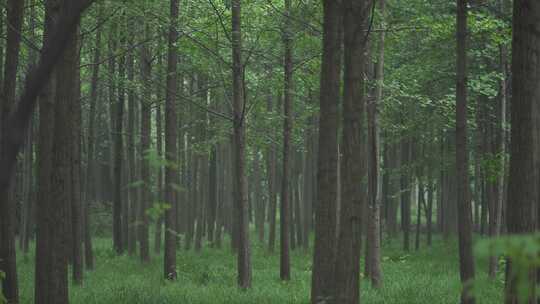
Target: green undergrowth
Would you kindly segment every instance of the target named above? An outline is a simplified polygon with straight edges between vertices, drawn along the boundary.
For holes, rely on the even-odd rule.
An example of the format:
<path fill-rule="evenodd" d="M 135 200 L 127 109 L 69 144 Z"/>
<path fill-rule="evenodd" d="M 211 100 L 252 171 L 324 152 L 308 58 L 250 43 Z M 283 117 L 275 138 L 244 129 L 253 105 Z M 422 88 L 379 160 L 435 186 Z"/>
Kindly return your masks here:
<path fill-rule="evenodd" d="M 91 272 L 86 272 L 84 286 L 70 286 L 71 303 L 90 304 L 117 304 L 214 303 L 218 304 L 243 303 L 247 304 L 284 303 L 309 303 L 312 257 L 301 250 L 292 253 L 292 278 L 290 282 L 284 283 L 279 281 L 279 257 L 278 253 L 268 254 L 265 246 L 258 244 L 255 240 L 252 248 L 253 288 L 248 291 L 241 291 L 236 286 L 236 259 L 228 245 L 221 249 L 204 248 L 200 253 L 182 251 L 178 251 L 178 280 L 171 283 L 162 279 L 162 257 L 154 253 L 151 264 L 142 265 L 137 257 L 115 256 L 110 239 L 97 239 L 95 243 L 96 269 Z M 382 263 L 384 286 L 379 290 L 372 289 L 364 279 L 361 288 L 362 302 L 372 304 L 382 303 L 439 304 L 454 304 L 459 302 L 460 285 L 459 280 L 457 247 L 456 242 L 444 242 L 436 239 L 432 248 L 425 248 L 407 253 L 402 252 L 399 240 L 387 241 L 383 243 Z M 486 261 L 482 260 L 477 262 L 478 284 L 478 303 L 501 303 L 503 283 L 501 279 L 489 282 L 485 275 L 487 267 Z M 34 255 L 25 256 L 20 254 L 18 261 L 19 276 L 21 288 L 21 303 L 33 303 Z"/>

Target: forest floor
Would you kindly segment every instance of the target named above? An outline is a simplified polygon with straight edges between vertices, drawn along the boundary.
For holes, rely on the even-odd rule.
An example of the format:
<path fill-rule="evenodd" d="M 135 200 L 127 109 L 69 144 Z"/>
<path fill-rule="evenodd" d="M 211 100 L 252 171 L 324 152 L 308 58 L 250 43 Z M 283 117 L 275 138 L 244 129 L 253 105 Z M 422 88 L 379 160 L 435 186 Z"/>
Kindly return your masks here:
<path fill-rule="evenodd" d="M 198 304 L 208 303 L 227 304 L 237 303 L 254 304 L 309 303 L 312 257 L 303 253 L 301 249 L 292 253 L 292 280 L 286 284 L 279 281 L 279 253 L 269 255 L 265 247 L 254 240 L 252 261 L 253 269 L 253 288 L 245 293 L 236 288 L 236 259 L 228 246 L 221 250 L 205 248 L 199 253 L 182 251 L 178 251 L 178 281 L 171 283 L 162 279 L 162 257 L 154 254 L 151 264 L 142 265 L 137 257 L 115 256 L 110 239 L 95 239 L 96 270 L 85 273 L 85 281 L 83 287 L 70 287 L 71 303 L 82 304 L 163 304 L 167 303 Z M 460 287 L 457 248 L 457 242 L 446 242 L 436 239 L 432 248 L 425 247 L 407 254 L 402 251 L 398 240 L 384 241 L 382 260 L 384 287 L 379 290 L 372 289 L 366 280 L 362 283 L 361 292 L 362 302 L 373 304 L 458 304 Z M 478 261 L 477 268 L 479 275 L 477 288 L 479 304 L 502 303 L 503 275 L 501 271 L 497 280 L 491 282 L 486 279 L 486 261 Z M 19 255 L 18 264 L 21 293 L 21 303 L 33 303 L 34 269 L 34 255 Z"/>

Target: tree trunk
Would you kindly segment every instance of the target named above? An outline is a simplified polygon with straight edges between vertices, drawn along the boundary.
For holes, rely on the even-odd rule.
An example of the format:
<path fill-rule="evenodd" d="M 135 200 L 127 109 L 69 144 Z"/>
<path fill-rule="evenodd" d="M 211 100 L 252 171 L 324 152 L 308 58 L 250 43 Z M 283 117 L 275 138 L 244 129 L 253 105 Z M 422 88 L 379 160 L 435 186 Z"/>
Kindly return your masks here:
<path fill-rule="evenodd" d="M 467 137 L 467 0 L 457 0 L 458 7 L 457 12 L 457 74 L 456 97 L 456 142 L 457 186 L 459 245 L 460 267 L 460 275 L 462 284 L 467 284 L 474 279 L 474 260 L 472 250 L 472 234 L 471 207 L 469 189 Z M 461 304 L 471 304 L 475 303 L 474 297 L 471 295 L 470 288 L 465 285 L 461 297 Z"/>
<path fill-rule="evenodd" d="M 411 210 L 410 201 L 411 186 L 410 181 L 410 174 L 408 169 L 410 158 L 410 144 L 409 139 L 403 138 L 401 141 L 401 170 L 402 170 L 400 179 L 401 193 L 401 212 L 402 216 L 401 220 L 402 224 L 404 248 L 405 251 L 409 251 L 409 245 L 410 223 L 411 218 L 410 215 Z"/>
<path fill-rule="evenodd" d="M 19 299 L 18 283 L 16 270 L 15 225 L 15 199 L 13 196 L 15 187 L 14 182 L 14 173 L 9 177 L 11 180 L 11 187 L 5 192 L 0 192 L 0 213 L 4 219 L 0 223 L 0 271 L 5 272 L 5 279 L 2 280 L 2 290 L 9 303 L 17 303 Z M 10 0 L 7 4 L 7 30 L 6 53 L 4 69 L 2 100 L 0 104 L 0 126 L 4 126 L 11 109 L 15 106 L 16 88 L 16 78 L 19 60 L 19 55 L 24 6 L 24 1 L 18 0 Z M 3 137 L 7 133 L 0 129 L 0 147 L 6 144 Z"/>
<path fill-rule="evenodd" d="M 165 156 L 168 164 L 177 162 L 177 134 L 176 130 L 177 126 L 176 99 L 177 89 L 177 67 L 178 57 L 176 47 L 176 42 L 178 38 L 178 33 L 176 28 L 179 14 L 179 0 L 170 0 L 170 24 L 168 38 L 167 86 L 166 94 L 165 125 Z M 172 207 L 165 211 L 165 241 L 164 264 L 164 275 L 166 279 L 173 280 L 177 279 L 176 264 L 176 222 L 175 203 L 177 194 L 173 185 L 177 184 L 177 172 L 174 166 L 167 165 L 165 172 L 165 200 Z"/>
<path fill-rule="evenodd" d="M 508 191 L 507 225 L 508 231 L 511 235 L 533 233 L 537 225 L 537 209 L 538 196 L 537 192 L 538 182 L 538 170 L 537 166 L 539 149 L 537 142 L 539 122 L 539 116 L 538 101 L 540 97 L 540 91 L 535 89 L 539 81 L 539 66 L 533 63 L 538 61 L 538 50 L 540 46 L 540 39 L 536 29 L 540 27 L 540 2 L 531 0 L 514 1 L 513 12 L 512 69 L 512 81 L 511 120 L 512 124 L 511 135 L 509 180 Z M 506 304 L 518 304 L 518 288 L 512 263 L 508 263 L 506 271 L 507 275 L 506 288 Z M 536 284 L 535 280 L 531 278 L 530 287 L 534 288 Z M 531 296 L 528 303 L 533 303 L 537 300 Z"/>
<path fill-rule="evenodd" d="M 265 156 L 266 160 L 266 168 L 268 184 L 268 196 L 269 200 L 268 205 L 269 236 L 268 241 L 268 252 L 273 253 L 275 245 L 276 219 L 277 200 L 276 189 L 276 154 L 275 150 L 276 146 L 271 142 L 267 148 Z M 267 100 L 267 115 L 270 115 L 273 109 L 272 96 L 269 96 Z"/>
<path fill-rule="evenodd" d="M 342 18 L 341 1 L 324 0 L 324 20 L 323 51 L 321 71 L 320 101 L 318 171 L 317 185 L 318 193 L 317 197 L 314 252 L 311 291 L 311 303 L 315 304 L 328 299 L 334 295 L 334 271 L 336 267 L 335 258 L 336 244 L 336 229 L 337 169 L 338 164 L 337 153 L 339 116 L 338 111 L 338 103 L 340 91 L 341 57 L 341 43 L 340 30 Z M 352 267 L 350 263 L 347 267 L 353 269 L 357 269 L 360 267 Z"/>
<path fill-rule="evenodd" d="M 235 164 L 236 168 L 235 173 L 235 181 L 236 195 L 235 200 L 236 218 L 238 229 L 238 283 L 240 288 L 247 289 L 251 287 L 251 260 L 250 255 L 248 211 L 247 184 L 245 173 L 245 133 L 246 131 L 244 87 L 242 53 L 241 10 L 241 0 L 232 0 L 232 48 L 233 70 L 233 101 L 234 123 Z"/>
<path fill-rule="evenodd" d="M 80 41 L 76 37 L 74 43 L 75 52 L 70 56 L 73 56 L 71 64 L 73 83 L 70 108 L 70 121 L 71 139 L 72 143 L 71 150 L 72 155 L 71 164 L 71 180 L 72 184 L 71 191 L 72 244 L 72 274 L 74 284 L 81 285 L 83 281 L 82 240 L 82 214 L 81 195 L 82 191 L 81 176 L 81 158 L 82 120 L 81 90 L 80 71 L 79 67 L 80 65 Z M 79 35 L 80 30 L 77 28 L 77 35 Z"/>
<path fill-rule="evenodd" d="M 149 159 L 145 156 L 151 147 L 151 136 L 152 132 L 151 115 L 151 108 L 152 104 L 151 93 L 151 89 L 147 84 L 143 88 L 141 103 L 141 151 L 142 155 L 141 170 L 141 175 L 143 183 L 141 190 L 141 199 L 139 203 L 139 220 L 138 231 L 141 262 L 148 263 L 150 260 L 149 237 L 149 219 L 146 211 L 150 207 L 151 201 L 151 175 Z M 141 73 L 142 79 L 145 84 L 149 83 L 151 79 L 151 56 L 149 48 L 146 43 L 141 49 Z M 144 28 L 146 38 L 150 36 L 150 26 L 145 23 Z"/>
<path fill-rule="evenodd" d="M 292 108 L 293 72 L 292 36 L 290 29 L 291 0 L 285 0 L 284 27 L 283 39 L 284 43 L 284 104 L 283 108 L 284 112 L 283 137 L 282 184 L 280 212 L 280 276 L 281 280 L 290 280 L 290 256 L 289 256 L 291 221 L 292 214 L 290 200 L 290 177 L 291 171 L 289 167 L 291 166 L 290 158 L 291 150 L 291 134 L 293 126 Z"/>

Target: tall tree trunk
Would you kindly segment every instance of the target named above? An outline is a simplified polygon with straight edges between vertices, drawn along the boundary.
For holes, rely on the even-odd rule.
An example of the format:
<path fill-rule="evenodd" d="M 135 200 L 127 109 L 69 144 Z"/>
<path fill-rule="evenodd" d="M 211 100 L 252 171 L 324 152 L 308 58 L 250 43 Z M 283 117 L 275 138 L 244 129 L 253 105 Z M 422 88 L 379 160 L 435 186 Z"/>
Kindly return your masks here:
<path fill-rule="evenodd" d="M 269 236 L 268 239 L 268 252 L 273 253 L 275 245 L 276 219 L 277 200 L 276 187 L 276 154 L 275 150 L 276 146 L 272 143 L 270 143 L 266 150 L 265 156 L 266 160 L 266 166 L 268 190 L 268 196 L 269 200 L 268 205 Z M 271 115 L 273 108 L 272 96 L 269 96 L 267 100 L 267 115 Z"/>
<path fill-rule="evenodd" d="M 371 281 L 373 288 L 380 288 L 382 284 L 381 257 L 381 234 L 380 227 L 382 188 L 380 166 L 380 136 L 378 118 L 378 105 L 382 104 L 383 94 L 384 70 L 384 54 L 385 32 L 382 30 L 379 34 L 379 42 L 377 50 L 377 62 L 375 66 L 374 76 L 376 82 L 375 93 L 375 101 L 368 106 L 368 149 L 367 156 L 369 157 L 368 166 L 368 186 L 369 216 L 368 231 L 370 243 L 368 246 L 370 252 L 369 271 Z M 379 0 L 380 10 L 383 19 L 385 12 L 385 0 Z M 384 22 L 382 27 L 384 28 Z"/>
<path fill-rule="evenodd" d="M 72 59 L 72 77 L 74 77 L 71 97 L 72 99 L 69 110 L 71 136 L 72 145 L 71 148 L 72 157 L 71 162 L 71 180 L 72 184 L 71 191 L 72 244 L 72 272 L 73 282 L 77 285 L 81 285 L 83 281 L 82 240 L 82 215 L 81 194 L 82 190 L 81 175 L 81 166 L 82 112 L 81 100 L 80 59 L 80 41 L 76 37 L 74 43 L 75 52 Z M 77 29 L 77 35 L 79 35 L 79 29 Z"/>
<path fill-rule="evenodd" d="M 408 168 L 410 160 L 410 140 L 407 138 L 402 138 L 401 141 L 401 174 L 400 180 L 401 194 L 401 215 L 402 213 L 401 221 L 403 233 L 404 250 L 409 251 L 410 224 L 411 218 L 410 194 L 411 192 L 410 174 Z"/>
<path fill-rule="evenodd" d="M 435 186 L 435 184 L 432 179 L 431 174 L 431 169 L 428 169 L 428 179 L 427 177 L 428 182 L 427 187 L 428 185 L 428 195 L 426 212 L 427 240 L 427 246 L 431 246 L 432 244 L 432 225 L 433 205 Z"/>
<path fill-rule="evenodd" d="M 151 56 L 149 48 L 146 43 L 141 49 L 141 73 L 142 79 L 146 85 L 143 87 L 143 91 L 141 101 L 141 152 L 143 155 L 141 165 L 141 173 L 143 184 L 141 191 L 141 199 L 139 203 L 139 243 L 141 262 L 146 263 L 150 262 L 149 237 L 149 220 L 146 212 L 150 205 L 151 201 L 151 176 L 149 159 L 145 156 L 151 147 L 151 136 L 152 132 L 151 115 L 151 107 L 152 103 L 151 94 L 151 87 L 147 85 L 151 79 Z M 145 37 L 149 37 L 150 33 L 150 25 L 144 24 Z"/>
<path fill-rule="evenodd" d="M 314 252 L 311 293 L 311 303 L 316 304 L 333 296 L 334 292 L 335 248 L 337 244 L 336 237 L 336 230 L 337 170 L 338 162 L 337 158 L 338 128 L 339 123 L 338 104 L 340 89 L 341 59 L 341 44 L 340 31 L 342 15 L 341 1 L 324 0 L 324 18 L 323 51 L 321 71 L 320 101 L 318 171 L 317 184 L 318 193 L 317 197 Z M 348 268 L 356 269 L 359 267 L 352 267 L 349 263 Z"/>
<path fill-rule="evenodd" d="M 54 136 L 52 146 L 52 169 L 50 179 L 50 199 L 48 207 L 50 211 L 47 217 L 48 250 L 45 254 L 45 261 L 50 272 L 46 274 L 48 283 L 45 283 L 47 289 L 46 298 L 36 294 L 36 303 L 68 303 L 68 269 L 67 265 L 69 248 L 67 248 L 70 231 L 66 231 L 67 225 L 58 223 L 64 223 L 70 221 L 71 217 L 69 213 L 73 190 L 72 160 L 73 154 L 73 134 L 71 128 L 65 128 L 75 122 L 70 112 L 73 102 L 77 99 L 75 87 L 76 83 L 76 71 L 78 63 L 77 56 L 78 52 L 76 35 L 74 31 L 63 54 L 61 62 L 57 69 L 57 80 L 55 89 L 54 124 Z M 63 5 L 67 5 L 64 1 Z"/>
<path fill-rule="evenodd" d="M 534 232 L 538 221 L 536 211 L 538 199 L 537 189 L 538 185 L 538 170 L 537 166 L 539 149 L 537 142 L 538 134 L 538 128 L 540 124 L 538 104 L 540 93 L 536 88 L 540 80 L 539 66 L 533 63 L 537 62 L 540 45 L 540 39 L 536 29 L 540 27 L 540 2 L 531 0 L 514 1 L 513 12 L 512 67 L 512 81 L 511 120 L 512 124 L 511 135 L 509 180 L 508 190 L 507 227 L 510 235 L 530 233 Z M 506 304 L 518 304 L 518 290 L 515 271 L 511 260 L 507 263 Z M 530 281 L 530 287 L 534 288 L 536 283 L 534 279 Z M 534 303 L 536 298 L 531 297 L 527 303 Z"/>
<path fill-rule="evenodd" d="M 137 172 L 135 161 L 135 125 L 136 115 L 135 93 L 133 89 L 134 73 L 134 67 L 135 61 L 133 53 L 131 51 L 127 56 L 127 71 L 128 89 L 127 91 L 128 99 L 127 144 L 128 178 L 127 182 L 128 194 L 127 206 L 128 212 L 125 216 L 128 226 L 128 232 L 127 245 L 128 253 L 131 257 L 136 254 L 137 238 L 136 213 L 138 195 L 138 190 L 134 184 L 136 182 Z M 131 20 L 127 20 L 128 42 L 128 47 L 133 46 L 134 25 Z"/>
<path fill-rule="evenodd" d="M 366 67 L 366 51 L 367 43 L 363 29 L 366 27 L 366 22 L 370 12 L 368 2 L 345 0 L 343 4 L 344 52 L 344 74 L 342 143 L 341 176 L 341 195 L 340 222 L 335 281 L 336 293 L 334 303 L 358 303 L 360 299 L 359 288 L 362 233 L 362 211 L 365 205 L 365 198 L 359 185 L 364 179 L 366 168 L 366 156 L 365 141 L 361 139 L 365 134 L 365 104 L 364 75 Z M 376 183 L 372 184 L 376 187 Z"/>
<path fill-rule="evenodd" d="M 112 137 L 114 141 L 113 157 L 113 161 L 112 165 L 113 169 L 113 242 L 114 249 L 119 256 L 124 253 L 124 247 L 122 217 L 122 170 L 123 148 L 123 135 L 124 97 L 123 89 L 125 72 L 125 54 L 119 57 L 118 68 L 118 94 L 116 102 L 113 95 L 111 100 L 112 104 L 110 109 L 113 111 L 111 116 L 114 127 L 114 133 Z M 120 45 L 122 46 L 125 44 L 121 42 Z M 112 87 L 110 91 L 115 91 Z M 110 31 L 113 33 L 116 31 Z"/>
<path fill-rule="evenodd" d="M 456 145 L 457 183 L 458 217 L 460 269 L 460 275 L 462 284 L 468 284 L 474 277 L 474 260 L 472 252 L 472 232 L 471 207 L 469 189 L 467 137 L 467 0 L 457 0 L 458 7 L 457 12 L 457 73 L 456 96 Z M 461 304 L 472 304 L 476 302 L 471 294 L 470 289 L 465 285 L 461 297 Z"/>
<path fill-rule="evenodd" d="M 233 70 L 233 85 L 234 141 L 235 147 L 234 151 L 235 157 L 235 180 L 236 196 L 235 198 L 236 220 L 238 224 L 238 283 L 240 288 L 247 289 L 251 287 L 251 260 L 250 253 L 248 211 L 247 184 L 245 173 L 245 135 L 246 129 L 244 87 L 242 53 L 241 9 L 241 0 L 232 0 L 232 48 Z"/>
<path fill-rule="evenodd" d="M 262 193 L 261 167 L 260 156 L 258 151 L 256 151 L 254 157 L 253 165 L 254 175 L 254 190 L 255 212 L 255 222 L 256 230 L 259 242 L 262 244 L 264 241 L 265 208 Z"/>
<path fill-rule="evenodd" d="M 5 272 L 5 277 L 2 281 L 2 290 L 9 303 L 18 303 L 19 297 L 16 262 L 15 233 L 15 222 L 14 173 L 9 177 L 11 180 L 11 187 L 5 192 L 0 192 L 0 212 L 3 218 L 0 224 L 0 271 Z M 15 106 L 16 88 L 16 78 L 19 60 L 19 54 L 23 19 L 24 1 L 18 0 L 10 0 L 7 4 L 7 30 L 6 53 L 4 69 L 2 100 L 0 103 L 0 126 L 4 126 L 11 109 Z M 7 134 L 0 128 L 0 146 L 5 145 L 3 135 Z"/>
<path fill-rule="evenodd" d="M 163 155 L 163 145 L 162 114 L 160 98 L 162 96 L 161 91 L 161 81 L 158 81 L 157 92 L 158 99 L 158 103 L 156 105 L 155 113 L 156 131 L 157 135 L 156 140 L 156 146 L 158 158 L 161 159 Z M 161 251 L 163 233 L 163 215 L 161 215 L 157 221 L 156 225 L 154 241 L 154 253 L 160 253 Z M 160 164 L 157 169 L 157 202 L 163 202 L 163 168 Z M 161 62 L 161 56 L 157 59 Z M 161 67 L 162 63 L 157 66 Z"/>
<path fill-rule="evenodd" d="M 84 250 L 85 254 L 84 258 L 87 269 L 92 270 L 94 267 L 94 260 L 92 244 L 92 237 L 90 227 L 90 205 L 97 197 L 97 168 L 98 164 L 95 158 L 96 153 L 95 142 L 96 132 L 95 128 L 96 124 L 96 115 L 98 104 L 99 76 L 100 64 L 95 64 L 92 70 L 90 101 L 89 121 L 87 145 L 87 181 L 86 202 L 84 202 L 83 218 L 84 228 Z M 101 62 L 101 48 L 102 30 L 100 26 L 96 31 L 94 54 L 93 55 L 93 62 Z M 103 17 L 103 3 L 98 4 L 98 11 L 97 24 L 101 24 Z"/>
<path fill-rule="evenodd" d="M 177 155 L 177 134 L 176 130 L 177 124 L 176 101 L 177 87 L 177 67 L 178 57 L 176 47 L 176 42 L 178 38 L 178 33 L 176 28 L 179 14 L 179 0 L 170 0 L 170 24 L 168 38 L 167 86 L 166 95 L 165 142 L 165 156 L 168 163 L 175 163 Z M 177 276 L 176 267 L 176 220 L 175 203 L 177 194 L 173 186 L 177 183 L 177 172 L 174 166 L 166 166 L 165 175 L 165 199 L 168 204 L 171 204 L 171 208 L 165 211 L 165 241 L 164 264 L 164 275 L 166 279 L 172 280 L 176 280 Z"/>
<path fill-rule="evenodd" d="M 217 146 L 213 145 L 211 148 L 211 153 L 210 157 L 208 186 L 208 207 L 208 240 L 212 247 L 214 247 L 215 241 L 216 221 L 217 215 L 218 199 L 217 195 L 218 189 L 218 181 L 217 176 L 218 172 L 217 165 Z"/>
<path fill-rule="evenodd" d="M 291 214 L 289 181 L 292 170 L 290 170 L 291 136 L 293 119 L 292 114 L 292 99 L 293 71 L 292 36 L 290 24 L 291 4 L 291 0 L 285 0 L 284 29 L 283 37 L 284 45 L 284 114 L 283 137 L 282 184 L 280 215 L 280 276 L 281 280 L 290 280 L 290 258 L 289 254 L 290 248 L 290 236 Z"/>

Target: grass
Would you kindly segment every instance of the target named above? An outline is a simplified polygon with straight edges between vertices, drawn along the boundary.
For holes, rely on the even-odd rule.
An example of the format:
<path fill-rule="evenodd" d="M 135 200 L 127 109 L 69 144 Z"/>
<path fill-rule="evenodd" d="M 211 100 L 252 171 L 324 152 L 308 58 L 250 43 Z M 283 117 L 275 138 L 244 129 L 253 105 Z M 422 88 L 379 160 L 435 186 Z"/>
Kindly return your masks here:
<path fill-rule="evenodd" d="M 205 247 L 200 253 L 179 251 L 177 259 L 179 275 L 177 281 L 171 283 L 162 279 L 162 257 L 154 255 L 151 263 L 143 266 L 136 257 L 115 257 L 110 239 L 95 239 L 96 270 L 85 273 L 85 281 L 83 286 L 70 286 L 71 303 L 90 304 L 125 304 L 207 303 L 226 304 L 237 303 L 254 304 L 309 303 L 312 256 L 304 253 L 300 250 L 292 254 L 292 281 L 285 283 L 279 281 L 279 254 L 267 254 L 266 247 L 255 241 L 252 248 L 253 288 L 245 293 L 236 287 L 236 258 L 228 247 L 220 250 Z M 376 291 L 364 280 L 361 287 L 362 303 L 377 304 L 387 303 L 396 304 L 452 304 L 459 303 L 459 294 L 461 286 L 459 282 L 457 247 L 456 242 L 446 242 L 436 239 L 433 248 L 426 248 L 406 254 L 402 251 L 398 240 L 386 241 L 383 245 L 383 264 L 384 287 Z M 477 264 L 479 286 L 477 303 L 483 304 L 501 303 L 503 283 L 501 279 L 491 282 L 486 279 L 486 261 L 480 260 Z M 21 303 L 33 303 L 34 267 L 34 255 L 19 256 L 18 264 L 21 293 Z"/>

